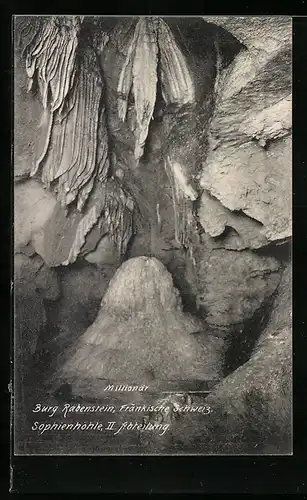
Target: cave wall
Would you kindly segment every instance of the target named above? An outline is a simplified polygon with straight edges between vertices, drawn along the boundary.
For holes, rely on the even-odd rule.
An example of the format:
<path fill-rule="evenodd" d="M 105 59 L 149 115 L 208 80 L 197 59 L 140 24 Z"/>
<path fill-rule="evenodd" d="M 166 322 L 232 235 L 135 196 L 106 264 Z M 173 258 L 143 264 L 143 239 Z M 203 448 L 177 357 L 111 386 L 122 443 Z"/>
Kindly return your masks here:
<path fill-rule="evenodd" d="M 291 265 L 287 265 L 283 272 L 280 284 L 275 295 L 271 316 L 258 340 L 250 359 L 227 376 L 214 389 L 206 399 L 206 403 L 211 409 L 210 415 L 202 416 L 186 416 L 173 427 L 172 435 L 168 437 L 168 444 L 173 440 L 180 443 L 181 449 L 188 453 L 193 453 L 198 450 L 210 454 L 242 454 L 246 455 L 279 454 L 292 454 L 292 345 L 291 318 L 292 311 L 291 274 Z M 152 441 L 150 449 L 155 450 L 156 443 Z M 193 402 L 202 404 L 200 399 L 196 397 Z"/>

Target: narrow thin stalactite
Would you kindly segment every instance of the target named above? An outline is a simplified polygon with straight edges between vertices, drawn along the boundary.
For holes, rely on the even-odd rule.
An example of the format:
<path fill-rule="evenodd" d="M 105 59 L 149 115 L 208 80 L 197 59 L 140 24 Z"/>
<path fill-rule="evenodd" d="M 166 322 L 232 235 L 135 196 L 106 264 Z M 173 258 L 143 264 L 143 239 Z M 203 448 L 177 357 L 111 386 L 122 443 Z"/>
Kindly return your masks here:
<path fill-rule="evenodd" d="M 193 216 L 192 207 L 192 203 L 196 198 L 197 194 L 190 185 L 186 185 L 185 190 L 183 189 L 181 175 L 176 174 L 176 170 L 174 170 L 169 158 L 164 163 L 165 169 L 172 188 L 172 195 L 174 215 L 174 219 L 175 239 L 178 244 L 186 248 L 189 248 L 191 243 L 191 235 Z"/>

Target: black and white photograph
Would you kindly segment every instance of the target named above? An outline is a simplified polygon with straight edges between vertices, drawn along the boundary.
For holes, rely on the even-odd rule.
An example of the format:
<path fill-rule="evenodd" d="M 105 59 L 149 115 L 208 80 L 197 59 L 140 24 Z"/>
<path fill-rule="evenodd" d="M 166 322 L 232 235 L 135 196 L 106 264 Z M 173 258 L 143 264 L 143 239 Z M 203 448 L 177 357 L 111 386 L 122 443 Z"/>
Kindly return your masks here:
<path fill-rule="evenodd" d="M 292 50 L 292 17 L 280 15 L 150 16 L 15 15 L 13 19 L 13 109 L 14 297 L 13 454 L 79 456 L 183 455 L 210 456 L 292 455 Z"/>

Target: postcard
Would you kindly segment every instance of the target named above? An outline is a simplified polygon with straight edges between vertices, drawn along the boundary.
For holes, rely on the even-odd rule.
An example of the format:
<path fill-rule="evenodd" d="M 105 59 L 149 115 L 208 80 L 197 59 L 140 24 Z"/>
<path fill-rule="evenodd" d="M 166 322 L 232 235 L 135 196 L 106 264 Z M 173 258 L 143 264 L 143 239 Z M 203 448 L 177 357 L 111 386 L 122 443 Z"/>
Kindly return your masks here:
<path fill-rule="evenodd" d="M 14 455 L 292 455 L 292 267 L 291 258 L 292 202 L 292 22 L 291 16 L 148 16 L 17 15 L 13 23 L 14 53 L 14 371 L 12 385 Z"/>

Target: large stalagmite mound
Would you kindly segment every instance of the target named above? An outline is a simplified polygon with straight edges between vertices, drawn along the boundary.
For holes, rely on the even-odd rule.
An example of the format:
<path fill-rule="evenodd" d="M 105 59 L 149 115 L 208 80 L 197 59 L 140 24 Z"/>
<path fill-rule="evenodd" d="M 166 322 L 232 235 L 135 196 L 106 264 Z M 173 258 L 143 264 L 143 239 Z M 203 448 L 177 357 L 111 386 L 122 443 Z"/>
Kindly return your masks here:
<path fill-rule="evenodd" d="M 107 381 L 129 384 L 147 384 L 153 387 L 161 386 L 165 381 L 182 380 L 189 381 L 215 379 L 219 377 L 219 358 L 218 339 L 211 338 L 207 335 L 192 335 L 201 328 L 199 321 L 182 312 L 179 294 L 174 287 L 171 275 L 157 258 L 138 257 L 126 261 L 116 273 L 111 282 L 102 302 L 101 310 L 96 320 L 81 338 L 61 370 L 60 377 L 62 381 L 69 382 L 77 392 L 90 391 L 91 396 L 100 397 Z"/>

